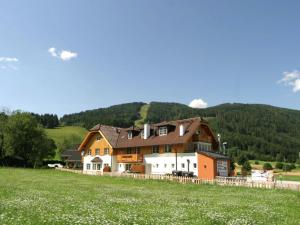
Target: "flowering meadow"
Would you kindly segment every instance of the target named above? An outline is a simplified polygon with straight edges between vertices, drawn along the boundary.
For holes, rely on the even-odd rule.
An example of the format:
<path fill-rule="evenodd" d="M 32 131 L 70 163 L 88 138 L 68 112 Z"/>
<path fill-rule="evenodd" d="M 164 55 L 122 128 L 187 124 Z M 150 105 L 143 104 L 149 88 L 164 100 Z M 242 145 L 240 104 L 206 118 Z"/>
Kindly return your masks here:
<path fill-rule="evenodd" d="M 226 187 L 211 185 L 178 184 L 166 181 L 134 180 L 127 178 L 105 177 L 96 177 L 52 170 L 42 170 L 5 168 L 0 170 L 0 224 L 6 225 L 13 224 L 136 224 L 260 224 L 300 224 L 300 192 L 285 190 L 275 190 L 235 187 Z"/>

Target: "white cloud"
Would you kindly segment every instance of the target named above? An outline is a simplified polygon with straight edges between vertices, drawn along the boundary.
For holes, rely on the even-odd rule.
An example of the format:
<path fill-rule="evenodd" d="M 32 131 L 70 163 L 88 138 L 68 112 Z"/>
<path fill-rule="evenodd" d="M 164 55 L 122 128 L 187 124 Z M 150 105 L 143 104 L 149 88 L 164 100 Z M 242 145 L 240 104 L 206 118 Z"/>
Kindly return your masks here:
<path fill-rule="evenodd" d="M 293 90 L 295 92 L 296 92 L 300 91 L 300 79 L 296 79 L 294 83 Z"/>
<path fill-rule="evenodd" d="M 48 51 L 52 57 L 58 58 L 62 60 L 63 61 L 68 61 L 72 59 L 72 58 L 76 58 L 78 55 L 78 53 L 66 50 L 63 50 L 59 52 L 57 52 L 56 48 L 52 47 L 48 49 Z"/>
<path fill-rule="evenodd" d="M 199 99 L 195 99 L 190 102 L 189 107 L 194 108 L 207 108 L 208 104 L 209 103 L 207 103 L 200 98 Z"/>
<path fill-rule="evenodd" d="M 19 60 L 17 58 L 13 57 L 0 57 L 0 69 L 5 70 L 7 69 L 18 70 L 18 69 L 14 64 L 18 62 Z"/>
<path fill-rule="evenodd" d="M 48 49 L 48 52 L 52 55 L 50 56 L 57 57 L 58 56 L 56 52 L 56 49 L 53 47 L 52 47 Z"/>
<path fill-rule="evenodd" d="M 287 86 L 293 87 L 292 88 L 293 92 L 297 92 L 300 91 L 300 72 L 296 70 L 292 72 L 284 72 L 283 74 L 283 78 L 276 83 L 282 84 L 281 83 Z"/>
<path fill-rule="evenodd" d="M 0 62 L 17 62 L 20 61 L 16 58 L 14 57 L 0 57 Z"/>
<path fill-rule="evenodd" d="M 60 58 L 64 61 L 67 61 L 73 58 L 76 58 L 78 54 L 77 53 L 65 50 L 62 50 L 60 54 Z"/>

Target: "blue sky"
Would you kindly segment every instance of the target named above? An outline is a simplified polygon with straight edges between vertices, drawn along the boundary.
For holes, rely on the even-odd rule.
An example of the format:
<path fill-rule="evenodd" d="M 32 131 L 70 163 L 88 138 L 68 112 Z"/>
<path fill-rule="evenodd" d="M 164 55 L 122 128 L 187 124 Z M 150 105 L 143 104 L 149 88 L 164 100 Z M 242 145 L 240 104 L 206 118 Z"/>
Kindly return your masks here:
<path fill-rule="evenodd" d="M 116 1 L 72 1 L 60 0 L 38 1 L 0 1 L 0 104 L 13 110 L 18 109 L 40 113 L 55 113 L 59 115 L 134 101 L 164 101 L 188 104 L 195 99 L 203 99 L 195 106 L 211 106 L 227 102 L 260 103 L 296 109 L 300 109 L 300 34 L 300 1 L 227 1 L 212 0 L 204 1 L 144 1 L 140 0 Z"/>

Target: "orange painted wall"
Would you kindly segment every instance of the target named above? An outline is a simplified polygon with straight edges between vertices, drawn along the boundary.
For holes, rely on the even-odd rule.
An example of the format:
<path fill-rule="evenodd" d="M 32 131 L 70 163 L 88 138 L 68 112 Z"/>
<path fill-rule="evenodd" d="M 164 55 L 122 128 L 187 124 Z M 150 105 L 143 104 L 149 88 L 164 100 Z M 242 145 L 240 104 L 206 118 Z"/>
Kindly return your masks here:
<path fill-rule="evenodd" d="M 216 164 L 215 160 L 209 157 L 199 154 L 198 155 L 198 177 L 204 179 L 214 179 L 216 175 Z"/>
<path fill-rule="evenodd" d="M 90 151 L 91 149 L 91 155 L 94 156 L 96 155 L 96 149 L 100 149 L 100 154 L 101 156 L 104 155 L 104 149 L 107 148 L 109 149 L 109 155 L 112 155 L 113 151 L 113 149 L 112 149 L 104 138 L 102 138 L 100 134 L 101 133 L 95 133 L 88 141 L 85 148 L 85 154 L 87 154 L 89 149 Z M 97 137 L 101 137 L 100 139 L 101 140 L 97 140 Z"/>

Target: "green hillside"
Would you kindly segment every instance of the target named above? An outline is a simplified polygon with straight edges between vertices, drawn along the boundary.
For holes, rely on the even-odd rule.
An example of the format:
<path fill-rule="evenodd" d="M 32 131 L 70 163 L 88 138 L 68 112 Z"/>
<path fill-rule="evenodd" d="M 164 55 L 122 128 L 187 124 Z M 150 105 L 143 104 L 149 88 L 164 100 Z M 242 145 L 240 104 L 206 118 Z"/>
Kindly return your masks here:
<path fill-rule="evenodd" d="M 119 127 L 127 127 L 133 125 L 135 120 L 140 118 L 140 114 L 141 107 L 146 103 L 136 102 L 134 103 L 123 104 L 112 106 L 107 108 L 103 108 L 81 112 L 63 116 L 60 121 L 64 125 L 73 125 L 82 126 L 88 129 L 99 123 L 102 124 L 111 125 Z"/>
<path fill-rule="evenodd" d="M 52 129 L 45 129 L 46 133 L 48 137 L 54 140 L 57 147 L 55 159 L 60 159 L 60 152 L 68 148 L 70 148 L 74 147 L 79 144 L 80 144 L 84 137 L 87 133 L 87 131 L 85 128 L 77 126 L 66 126 L 64 127 L 60 127 Z"/>
<path fill-rule="evenodd" d="M 150 104 L 140 103 L 131 103 L 114 106 L 103 109 L 92 110 L 75 114 L 67 115 L 62 118 L 61 122 L 71 125 L 79 124 L 89 128 L 98 123 L 123 127 L 127 127 L 134 124 L 139 125 L 146 121 L 153 122 L 160 122 L 166 120 L 172 120 L 200 116 L 208 119 L 214 131 L 222 135 L 222 142 L 227 142 L 228 150 L 232 156 L 236 156 L 242 153 L 246 153 L 249 159 L 276 160 L 283 161 L 285 159 L 290 162 L 297 161 L 300 150 L 300 111 L 275 107 L 266 105 L 252 104 L 224 104 L 204 109 L 193 109 L 184 104 L 152 102 Z"/>
<path fill-rule="evenodd" d="M 150 104 L 146 104 L 142 106 L 139 113 L 140 117 L 139 119 L 135 121 L 135 125 L 138 126 L 142 126 L 146 121 L 148 113 L 149 107 L 150 109 Z"/>

